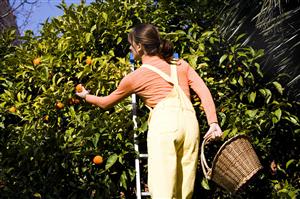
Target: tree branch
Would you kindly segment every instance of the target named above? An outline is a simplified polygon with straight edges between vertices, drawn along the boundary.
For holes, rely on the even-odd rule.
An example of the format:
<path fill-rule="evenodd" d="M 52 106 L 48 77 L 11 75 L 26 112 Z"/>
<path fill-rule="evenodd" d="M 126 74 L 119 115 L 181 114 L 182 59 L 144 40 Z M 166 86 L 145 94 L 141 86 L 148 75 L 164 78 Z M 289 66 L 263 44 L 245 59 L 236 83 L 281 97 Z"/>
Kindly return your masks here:
<path fill-rule="evenodd" d="M 26 4 L 30 4 L 32 5 L 38 2 L 38 0 L 32 1 L 34 2 L 30 2 L 27 0 L 23 0 L 25 1 L 21 1 L 19 5 L 12 9 L 12 8 L 2 15 L 1 14 L 0 19 L 4 18 L 10 14 L 14 12 L 22 6 Z M 15 0 L 13 4 L 14 6 L 15 2 Z"/>

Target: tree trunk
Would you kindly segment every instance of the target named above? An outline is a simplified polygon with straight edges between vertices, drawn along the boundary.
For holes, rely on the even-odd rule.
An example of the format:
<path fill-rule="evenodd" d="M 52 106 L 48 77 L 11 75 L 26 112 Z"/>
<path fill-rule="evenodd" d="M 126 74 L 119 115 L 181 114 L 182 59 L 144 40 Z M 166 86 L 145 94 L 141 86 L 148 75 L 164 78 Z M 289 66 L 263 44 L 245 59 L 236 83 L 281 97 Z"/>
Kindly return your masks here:
<path fill-rule="evenodd" d="M 18 36 L 19 34 L 19 32 L 18 27 L 16 22 L 16 18 L 9 3 L 9 0 L 1 0 L 0 3 L 0 32 L 4 30 L 4 29 L 11 28 L 11 27 L 16 29 L 17 31 Z"/>

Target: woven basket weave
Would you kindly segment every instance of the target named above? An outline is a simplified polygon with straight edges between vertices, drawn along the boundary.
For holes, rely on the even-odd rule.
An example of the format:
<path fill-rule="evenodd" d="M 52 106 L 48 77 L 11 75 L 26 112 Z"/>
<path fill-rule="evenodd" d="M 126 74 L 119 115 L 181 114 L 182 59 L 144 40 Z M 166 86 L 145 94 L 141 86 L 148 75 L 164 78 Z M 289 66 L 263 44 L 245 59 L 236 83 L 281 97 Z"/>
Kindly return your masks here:
<path fill-rule="evenodd" d="M 204 147 L 208 140 L 204 140 L 201 147 L 201 163 L 203 172 L 206 178 L 211 180 L 228 191 L 232 193 L 236 192 L 258 172 L 262 167 L 262 166 L 247 136 L 243 135 L 239 135 L 230 139 L 223 144 L 218 151 L 213 160 L 211 169 L 208 166 L 204 154 Z"/>

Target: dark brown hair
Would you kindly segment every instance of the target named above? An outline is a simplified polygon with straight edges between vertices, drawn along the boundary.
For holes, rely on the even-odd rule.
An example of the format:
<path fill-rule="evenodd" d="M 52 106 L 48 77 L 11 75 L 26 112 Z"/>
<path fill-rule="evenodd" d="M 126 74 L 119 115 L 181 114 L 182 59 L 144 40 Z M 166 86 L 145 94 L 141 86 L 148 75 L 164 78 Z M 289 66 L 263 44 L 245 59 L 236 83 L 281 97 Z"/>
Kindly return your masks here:
<path fill-rule="evenodd" d="M 158 29 L 154 26 L 150 24 L 140 24 L 136 26 L 135 26 L 129 34 L 128 36 L 128 40 L 131 45 L 134 41 L 137 44 L 141 44 L 145 53 L 151 56 L 157 55 L 161 57 L 167 61 L 168 62 L 170 62 L 173 56 L 174 50 L 173 45 L 170 41 L 166 40 L 160 38 L 160 35 Z"/>

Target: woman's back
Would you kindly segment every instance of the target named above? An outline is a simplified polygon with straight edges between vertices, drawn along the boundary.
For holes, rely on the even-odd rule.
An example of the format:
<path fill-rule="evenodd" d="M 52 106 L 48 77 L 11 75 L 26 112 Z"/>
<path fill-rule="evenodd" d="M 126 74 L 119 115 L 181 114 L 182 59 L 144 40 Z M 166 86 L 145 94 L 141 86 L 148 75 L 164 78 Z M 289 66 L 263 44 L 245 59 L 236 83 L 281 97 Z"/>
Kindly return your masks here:
<path fill-rule="evenodd" d="M 131 81 L 132 90 L 140 96 L 148 106 L 153 107 L 160 101 L 165 98 L 172 89 L 173 85 L 165 80 L 160 76 L 156 73 L 146 68 L 141 67 L 129 75 L 125 81 Z M 190 97 L 188 76 L 187 72 L 189 67 L 187 63 L 181 60 L 177 61 L 177 74 L 180 86 L 188 97 Z M 152 56 L 144 60 L 144 64 L 148 64 L 153 66 L 170 76 L 170 64 L 156 56 Z"/>

